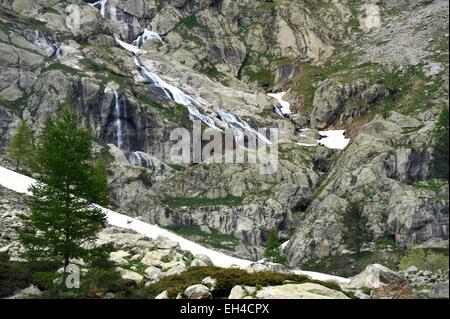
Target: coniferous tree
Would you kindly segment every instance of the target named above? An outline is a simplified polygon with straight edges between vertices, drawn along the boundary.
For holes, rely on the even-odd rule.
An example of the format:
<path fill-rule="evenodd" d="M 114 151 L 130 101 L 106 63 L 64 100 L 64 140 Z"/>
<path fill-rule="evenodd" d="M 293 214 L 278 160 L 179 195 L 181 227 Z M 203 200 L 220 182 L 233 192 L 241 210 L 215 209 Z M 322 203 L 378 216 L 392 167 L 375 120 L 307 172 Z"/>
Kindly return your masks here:
<path fill-rule="evenodd" d="M 350 202 L 347 208 L 343 214 L 343 223 L 344 227 L 343 232 L 343 239 L 348 248 L 355 250 L 358 255 L 361 251 L 362 244 L 372 239 L 372 234 L 369 230 L 367 225 L 368 221 L 367 217 L 363 213 L 363 205 L 359 202 Z"/>
<path fill-rule="evenodd" d="M 449 173 L 449 163 L 448 165 L 449 157 L 449 109 L 446 107 L 444 107 L 437 121 L 435 130 L 434 131 L 434 146 L 432 166 L 432 176 L 436 178 L 448 179 Z"/>
<path fill-rule="evenodd" d="M 16 170 L 28 170 L 32 165 L 31 161 L 33 154 L 34 150 L 33 139 L 33 135 L 32 131 L 24 120 L 18 126 L 15 133 L 11 137 L 7 146 L 6 154 L 8 159 L 14 163 Z"/>
<path fill-rule="evenodd" d="M 274 263 L 287 264 L 287 257 L 283 255 L 281 244 L 279 239 L 277 230 L 274 228 L 269 232 L 265 247 L 264 256 L 266 259 Z"/>
<path fill-rule="evenodd" d="M 94 255 L 93 250 L 88 248 L 88 244 L 95 240 L 99 231 L 106 226 L 106 217 L 102 210 L 91 204 L 106 204 L 108 196 L 104 164 L 98 161 L 96 166 L 92 165 L 91 137 L 88 131 L 80 127 L 76 112 L 65 109 L 57 120 L 47 119 L 37 142 L 35 159 L 38 182 L 30 188 L 32 195 L 27 199 L 27 203 L 31 210 L 31 215 L 21 215 L 25 231 L 20 232 L 20 240 L 25 248 L 24 256 L 29 259 L 59 260 L 63 261 L 65 269 L 73 258 L 90 258 Z"/>

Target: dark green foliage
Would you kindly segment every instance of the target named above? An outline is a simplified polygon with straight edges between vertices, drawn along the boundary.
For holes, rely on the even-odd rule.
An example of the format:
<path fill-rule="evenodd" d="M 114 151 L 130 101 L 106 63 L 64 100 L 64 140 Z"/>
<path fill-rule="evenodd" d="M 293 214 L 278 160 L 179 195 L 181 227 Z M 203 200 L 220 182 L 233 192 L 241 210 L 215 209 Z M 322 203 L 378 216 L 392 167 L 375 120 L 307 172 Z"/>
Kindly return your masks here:
<path fill-rule="evenodd" d="M 401 258 L 399 266 L 400 270 L 405 270 L 412 266 L 414 266 L 421 270 L 431 271 L 435 272 L 439 270 L 445 271 L 449 269 L 449 260 L 448 251 L 446 254 L 430 250 L 426 250 L 422 248 L 418 248 L 414 247 L 416 248 L 411 248 L 406 251 L 405 255 Z"/>
<path fill-rule="evenodd" d="M 301 265 L 301 269 L 304 270 L 320 272 L 345 277 L 352 277 L 362 272 L 368 265 L 376 263 L 381 264 L 392 270 L 398 270 L 398 265 L 403 252 L 394 248 L 393 250 L 386 250 L 364 251 L 358 254 L 335 255 L 314 260 L 309 261 Z"/>
<path fill-rule="evenodd" d="M 440 178 L 448 180 L 449 172 L 449 110 L 447 107 L 444 107 L 441 112 L 436 124 L 436 127 L 434 131 L 434 146 L 432 168 L 432 175 L 436 178 Z"/>
<path fill-rule="evenodd" d="M 231 235 L 221 233 L 215 229 L 210 229 L 211 233 L 206 233 L 202 231 L 198 225 L 184 225 L 180 226 L 172 226 L 166 227 L 176 233 L 186 238 L 188 238 L 196 242 L 205 246 L 220 249 L 234 251 L 235 247 L 242 243 L 238 239 Z"/>
<path fill-rule="evenodd" d="M 279 240 L 278 233 L 276 229 L 274 228 L 268 233 L 268 237 L 265 246 L 264 257 L 268 260 L 275 263 L 286 264 L 287 264 L 287 257 L 283 255 L 281 244 Z"/>
<path fill-rule="evenodd" d="M 186 28 L 191 29 L 196 28 L 194 27 L 203 28 L 205 27 L 200 23 L 195 15 L 191 15 L 182 20 L 181 22 Z"/>
<path fill-rule="evenodd" d="M 35 158 L 38 182 L 30 188 L 32 194 L 26 201 L 31 210 L 31 215 L 21 215 L 24 226 L 19 238 L 25 249 L 24 257 L 31 260 L 63 260 L 66 267 L 72 258 L 85 258 L 89 256 L 89 249 L 82 245 L 95 241 L 98 232 L 107 225 L 105 214 L 98 208 L 94 207 L 91 203 L 106 204 L 108 196 L 104 172 L 105 168 L 101 161 L 92 166 L 91 136 L 88 131 L 80 127 L 76 113 L 70 110 L 63 110 L 58 120 L 48 119 L 38 139 Z"/>
<path fill-rule="evenodd" d="M 6 253 L 0 253 L 0 298 L 10 296 L 18 291 L 27 287 L 33 283 L 40 288 L 44 287 L 39 280 L 42 274 L 50 271 L 54 273 L 58 267 L 58 264 L 50 262 L 34 262 L 24 263 L 8 261 L 8 257 Z"/>
<path fill-rule="evenodd" d="M 243 197 L 227 196 L 227 197 L 211 199 L 202 197 L 194 197 L 190 198 L 186 197 L 166 197 L 163 201 L 163 203 L 172 208 L 182 207 L 185 206 L 193 207 L 216 206 L 222 205 L 225 206 L 237 206 L 241 205 L 243 201 Z"/>
<path fill-rule="evenodd" d="M 368 228 L 368 221 L 367 217 L 363 213 L 363 205 L 359 202 L 350 202 L 347 208 L 343 214 L 343 239 L 348 248 L 356 251 L 357 255 L 360 253 L 362 244 L 372 239 L 372 234 Z"/>
<path fill-rule="evenodd" d="M 32 160 L 34 149 L 33 138 L 33 134 L 31 130 L 25 121 L 22 121 L 17 128 L 15 133 L 11 137 L 7 147 L 7 155 L 8 159 L 14 163 L 16 170 L 27 171 L 32 167 Z"/>
<path fill-rule="evenodd" d="M 167 276 L 158 282 L 149 286 L 146 290 L 146 296 L 152 298 L 166 290 L 172 298 L 176 297 L 178 293 L 182 292 L 188 287 L 195 284 L 201 283 L 202 279 L 209 276 L 217 280 L 216 286 L 212 293 L 214 298 L 219 298 L 228 296 L 231 289 L 236 285 L 253 286 L 258 286 L 262 287 L 267 286 L 281 285 L 287 280 L 297 283 L 305 283 L 309 282 L 321 284 L 329 288 L 341 291 L 341 288 L 336 283 L 324 283 L 319 281 L 313 280 L 306 276 L 302 275 L 275 273 L 270 272 L 248 273 L 242 269 L 237 269 L 213 267 L 193 267 L 178 275 Z"/>

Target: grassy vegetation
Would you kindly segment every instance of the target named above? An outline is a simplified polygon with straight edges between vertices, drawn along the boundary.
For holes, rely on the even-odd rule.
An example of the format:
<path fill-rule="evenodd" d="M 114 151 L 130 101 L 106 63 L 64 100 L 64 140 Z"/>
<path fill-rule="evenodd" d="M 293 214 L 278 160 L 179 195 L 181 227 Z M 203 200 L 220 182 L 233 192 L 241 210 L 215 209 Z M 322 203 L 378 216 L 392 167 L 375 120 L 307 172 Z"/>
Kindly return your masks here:
<path fill-rule="evenodd" d="M 166 107 L 154 100 L 148 95 L 135 95 L 135 96 L 142 104 L 146 105 L 159 112 L 163 116 L 172 122 L 182 125 L 186 125 L 188 126 L 192 124 L 189 118 L 189 112 L 185 106 L 177 104 L 176 106 L 172 107 Z"/>
<path fill-rule="evenodd" d="M 64 72 L 65 73 L 73 74 L 77 74 L 81 73 L 81 71 L 77 69 L 71 67 L 64 64 L 58 63 L 53 63 L 51 64 L 42 70 L 42 73 L 49 71 L 55 70 L 59 70 Z"/>
<path fill-rule="evenodd" d="M 22 107 L 26 104 L 29 97 L 29 95 L 25 94 L 25 95 L 18 99 L 14 101 L 12 101 L 0 100 L 0 105 L 5 107 L 20 117 L 22 116 Z"/>
<path fill-rule="evenodd" d="M 396 249 L 395 243 L 392 239 L 384 238 L 380 238 L 375 243 L 375 251 L 364 251 L 359 254 L 354 254 L 331 256 L 320 259 L 307 262 L 301 265 L 302 270 L 316 271 L 346 277 L 355 276 L 361 272 L 370 264 L 377 263 L 383 265 L 392 270 L 397 271 L 408 268 L 413 265 L 421 269 L 434 271 L 438 269 L 448 269 L 448 249 L 418 249 L 406 250 Z"/>
<path fill-rule="evenodd" d="M 448 197 L 444 195 L 440 194 L 442 187 L 448 184 L 448 180 L 438 179 L 432 179 L 425 181 L 421 181 L 410 184 L 417 189 L 422 189 L 429 190 L 435 193 L 436 193 L 436 198 L 444 200 L 448 200 Z"/>
<path fill-rule="evenodd" d="M 231 235 L 225 234 L 219 232 L 215 229 L 210 229 L 211 233 L 207 233 L 202 231 L 198 225 L 184 225 L 180 226 L 168 226 L 167 228 L 176 233 L 184 237 L 189 239 L 193 239 L 200 244 L 214 248 L 226 250 L 233 250 L 235 246 L 236 246 L 242 243 L 238 239 Z"/>
<path fill-rule="evenodd" d="M 400 260 L 399 269 L 404 270 L 412 266 L 416 266 L 419 270 L 434 271 L 441 270 L 445 271 L 449 269 L 449 259 L 448 250 L 441 250 L 437 251 L 433 250 L 426 250 L 422 248 L 410 248 L 406 253 Z"/>
<path fill-rule="evenodd" d="M 176 171 L 182 172 L 180 171 L 184 171 L 187 169 L 183 166 L 178 164 L 169 164 L 170 167 Z"/>
<path fill-rule="evenodd" d="M 111 268 L 91 268 L 86 273 L 82 272 L 79 289 L 68 289 L 63 285 L 58 285 L 53 282 L 56 277 L 56 271 L 59 264 L 43 262 L 15 262 L 9 261 L 7 255 L 3 253 L 0 256 L 0 298 L 9 296 L 33 284 L 43 291 L 41 298 L 89 298 L 93 299 L 104 298 L 107 293 L 113 293 L 116 298 L 153 298 L 167 289 L 170 297 L 174 298 L 188 287 L 195 284 L 199 284 L 205 278 L 209 276 L 217 280 L 217 285 L 213 292 L 213 298 L 223 298 L 228 296 L 232 288 L 236 285 L 256 286 L 260 289 L 265 286 L 281 285 L 286 281 L 298 283 L 316 283 L 338 291 L 343 291 L 338 284 L 321 282 L 302 275 L 286 274 L 266 272 L 258 273 L 248 273 L 244 270 L 227 268 L 211 267 L 193 267 L 180 274 L 165 277 L 158 282 L 146 287 L 141 284 L 123 280 L 120 275 Z M 137 265 L 133 268 L 140 272 L 144 271 L 142 265 Z M 350 297 L 353 295 L 343 292 Z"/>
<path fill-rule="evenodd" d="M 191 29 L 198 27 L 199 28 L 207 28 L 202 24 L 200 23 L 195 15 L 191 15 L 182 20 L 180 23 L 184 25 L 186 28 Z"/>
<path fill-rule="evenodd" d="M 48 23 L 41 21 L 37 20 L 33 18 L 24 17 L 24 16 L 16 13 L 10 10 L 6 10 L 2 7 L 0 7 L 0 16 L 2 16 L 6 18 L 6 19 L 10 19 L 14 21 L 20 26 L 27 27 L 33 30 L 39 30 L 45 32 L 52 33 L 53 31 L 47 28 L 46 25 Z M 9 27 L 5 27 L 8 28 L 9 30 Z"/>
<path fill-rule="evenodd" d="M 281 285 L 287 280 L 297 283 L 317 283 L 338 291 L 342 291 L 339 285 L 332 283 L 326 283 L 310 279 L 309 277 L 301 275 L 286 274 L 265 272 L 257 273 L 247 273 L 245 270 L 213 267 L 192 267 L 182 274 L 165 277 L 160 281 L 146 288 L 146 295 L 153 298 L 160 293 L 167 290 L 171 298 L 174 298 L 188 287 L 192 285 L 201 283 L 202 279 L 209 276 L 216 279 L 217 283 L 213 292 L 213 298 L 223 298 L 228 296 L 231 289 L 236 285 L 255 286 L 260 287 L 277 285 Z"/>
<path fill-rule="evenodd" d="M 314 271 L 337 275 L 338 276 L 349 277 L 354 276 L 363 271 L 367 266 L 367 265 L 376 263 L 381 264 L 393 270 L 398 270 L 398 266 L 402 255 L 402 252 L 398 250 L 391 251 L 383 250 L 378 250 L 374 251 L 364 251 L 359 254 L 352 254 L 326 257 L 321 259 L 307 262 L 301 265 L 301 269 L 305 270 Z"/>
<path fill-rule="evenodd" d="M 280 5 L 277 3 L 281 1 L 273 0 L 261 0 L 259 1 L 258 2 L 258 6 L 263 9 L 269 10 L 273 9 L 278 5 Z"/>
<path fill-rule="evenodd" d="M 34 284 L 42 288 L 45 283 L 42 276 L 50 271 L 57 271 L 58 263 L 38 262 L 28 262 L 26 263 L 9 261 L 6 253 L 0 253 L 0 299 L 11 295 L 18 291 L 27 287 L 32 284 Z"/>
<path fill-rule="evenodd" d="M 106 70 L 106 65 L 102 63 L 98 63 L 92 59 L 86 58 L 81 61 L 81 62 L 85 64 L 88 68 L 89 69 L 97 72 Z"/>
<path fill-rule="evenodd" d="M 111 163 L 114 159 L 113 155 L 110 153 L 109 148 L 109 147 L 106 142 L 99 138 L 93 138 L 93 141 L 101 146 L 101 149 L 99 154 L 97 154 L 98 157 L 102 159 L 107 163 Z"/>
<path fill-rule="evenodd" d="M 211 198 L 197 197 L 166 197 L 163 201 L 163 203 L 171 208 L 175 208 L 187 206 L 188 207 L 194 207 L 217 206 L 237 206 L 242 205 L 244 197 L 226 196 L 226 197 L 210 199 Z"/>

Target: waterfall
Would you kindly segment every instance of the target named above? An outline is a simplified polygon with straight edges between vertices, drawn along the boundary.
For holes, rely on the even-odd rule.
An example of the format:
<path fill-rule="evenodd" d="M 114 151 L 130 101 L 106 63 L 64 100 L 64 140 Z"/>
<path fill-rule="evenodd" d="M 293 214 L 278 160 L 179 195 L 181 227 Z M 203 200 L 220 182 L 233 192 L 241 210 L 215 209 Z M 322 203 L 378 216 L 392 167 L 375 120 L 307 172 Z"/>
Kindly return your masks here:
<path fill-rule="evenodd" d="M 114 123 L 116 139 L 116 145 L 120 150 L 123 146 L 123 132 L 121 115 L 120 100 L 120 93 L 114 88 L 109 87 L 105 88 L 105 93 L 113 93 L 114 95 L 114 114 L 113 112 L 114 119 Z M 126 103 L 124 103 L 124 115 L 126 115 Z"/>
<path fill-rule="evenodd" d="M 184 105 L 188 110 L 191 116 L 198 119 L 215 130 L 224 131 L 217 127 L 213 119 L 207 115 L 201 113 L 197 107 L 202 106 L 208 106 L 207 102 L 198 98 L 191 97 L 180 89 L 164 81 L 161 77 L 147 69 L 136 54 L 143 52 L 140 48 L 145 41 L 153 40 L 157 40 L 164 43 L 158 33 L 145 29 L 143 33 L 130 44 L 122 41 L 116 37 L 118 44 L 128 51 L 133 53 L 133 60 L 141 75 L 154 86 L 161 88 L 167 98 L 172 100 L 179 104 Z M 244 138 L 242 130 L 247 132 L 253 135 L 266 144 L 273 144 L 270 140 L 254 129 L 246 122 L 227 112 L 219 111 L 218 114 L 220 118 L 229 128 L 233 129 L 235 138 L 240 141 Z M 281 100 L 282 94 L 276 96 L 282 105 L 283 109 L 279 110 L 281 114 L 289 112 L 289 106 L 287 102 Z M 133 162 L 138 163 L 142 158 L 137 155 L 133 155 Z M 103 9 L 106 4 L 107 0 L 102 0 L 94 4 L 100 3 Z"/>
<path fill-rule="evenodd" d="M 94 3 L 86 3 L 89 5 L 93 7 L 100 6 L 100 13 L 102 17 L 105 17 L 106 11 L 106 7 L 108 0 L 100 0 Z"/>
<path fill-rule="evenodd" d="M 252 128 L 248 123 L 243 120 L 239 119 L 233 114 L 219 110 L 218 114 L 221 120 L 226 123 L 228 127 L 233 129 L 237 141 L 243 141 L 243 132 L 240 130 L 246 131 L 255 136 L 263 142 L 267 144 L 272 144 L 272 142 L 263 135 L 257 131 Z"/>
<path fill-rule="evenodd" d="M 283 118 L 284 118 L 284 116 L 283 112 L 277 107 L 275 105 L 273 109 L 276 114 Z"/>
<path fill-rule="evenodd" d="M 141 151 L 135 151 L 137 152 L 132 152 L 128 154 L 128 160 L 132 166 L 140 166 L 148 168 L 154 167 L 154 165 L 152 157 L 145 153 Z"/>
<path fill-rule="evenodd" d="M 212 128 L 218 130 L 223 131 L 215 125 L 214 120 L 210 117 L 199 112 L 197 106 L 205 105 L 205 103 L 188 95 L 178 88 L 171 85 L 162 79 L 157 75 L 149 71 L 140 61 L 136 55 L 134 55 L 133 60 L 135 64 L 139 69 L 142 76 L 143 76 L 151 83 L 156 86 L 161 88 L 164 92 L 166 96 L 174 101 L 187 107 L 188 110 L 191 115 L 197 118 Z"/>
<path fill-rule="evenodd" d="M 162 43 L 164 44 L 164 42 L 158 33 L 151 31 L 147 29 L 144 29 L 144 32 L 139 36 L 132 42 L 132 45 L 139 48 L 146 42 L 152 40 L 157 40 Z"/>
<path fill-rule="evenodd" d="M 117 146 L 120 150 L 121 149 L 123 144 L 122 135 L 122 125 L 120 115 L 120 101 L 118 92 L 114 88 L 113 93 L 114 91 L 115 101 L 115 111 L 116 121 L 115 121 L 117 140 Z"/>

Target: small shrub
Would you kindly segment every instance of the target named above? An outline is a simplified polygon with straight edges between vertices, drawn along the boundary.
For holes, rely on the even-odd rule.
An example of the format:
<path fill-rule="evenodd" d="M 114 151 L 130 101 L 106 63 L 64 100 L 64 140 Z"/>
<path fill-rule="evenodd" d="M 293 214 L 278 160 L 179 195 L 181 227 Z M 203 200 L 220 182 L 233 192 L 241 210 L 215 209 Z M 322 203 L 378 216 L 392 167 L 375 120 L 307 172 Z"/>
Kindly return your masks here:
<path fill-rule="evenodd" d="M 414 266 L 421 270 L 433 271 L 442 270 L 448 270 L 449 266 L 449 257 L 441 253 L 431 251 L 427 252 L 421 248 L 410 248 L 407 252 L 401 259 L 399 266 L 400 270 L 404 270 L 412 266 Z"/>
<path fill-rule="evenodd" d="M 168 276 L 153 284 L 146 288 L 146 296 L 152 298 L 164 291 L 167 290 L 171 298 L 174 298 L 188 287 L 200 283 L 202 279 L 209 276 L 216 279 L 217 281 L 213 295 L 214 298 L 219 298 L 226 297 L 234 286 L 238 285 L 253 286 L 260 288 L 267 286 L 272 286 L 281 285 L 287 280 L 297 283 L 306 283 L 308 282 L 320 284 L 334 290 L 342 291 L 338 284 L 317 281 L 303 275 L 287 274 L 269 272 L 249 273 L 242 269 L 236 269 L 213 267 L 193 267 L 178 275 Z"/>

